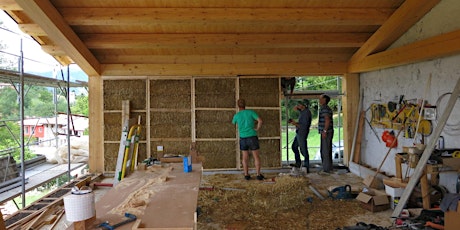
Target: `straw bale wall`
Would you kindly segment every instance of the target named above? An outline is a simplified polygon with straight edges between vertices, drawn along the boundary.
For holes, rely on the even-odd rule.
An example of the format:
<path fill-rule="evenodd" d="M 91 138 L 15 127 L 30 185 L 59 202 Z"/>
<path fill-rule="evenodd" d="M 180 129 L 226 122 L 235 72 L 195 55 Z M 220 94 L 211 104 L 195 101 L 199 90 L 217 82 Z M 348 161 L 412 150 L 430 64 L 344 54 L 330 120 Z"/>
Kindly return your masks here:
<path fill-rule="evenodd" d="M 196 111 L 196 138 L 235 138 L 236 134 L 235 126 L 231 122 L 233 117 L 235 113 L 234 111 Z"/>
<path fill-rule="evenodd" d="M 253 109 L 260 115 L 264 123 L 259 133 L 261 150 L 262 167 L 277 167 L 281 166 L 280 145 L 280 115 L 279 78 L 191 78 L 165 79 L 126 80 L 104 80 L 104 151 L 105 169 L 112 172 L 115 168 L 119 145 L 121 130 L 121 110 L 122 100 L 130 100 L 130 124 L 136 124 L 138 115 L 142 117 L 142 128 L 139 162 L 150 156 L 158 157 L 157 146 L 163 146 L 162 154 L 179 155 L 189 155 L 191 142 L 195 140 L 198 153 L 204 157 L 203 167 L 207 169 L 232 168 L 241 168 L 238 149 L 237 128 L 230 122 L 237 111 L 236 104 L 236 98 L 245 98 L 248 108 Z"/>
<path fill-rule="evenodd" d="M 150 108 L 165 109 L 191 109 L 191 79 L 181 79 L 179 80 L 150 80 Z"/>
<path fill-rule="evenodd" d="M 248 107 L 280 107 L 279 88 L 279 78 L 252 78 L 250 79 L 246 78 L 242 78 L 239 82 L 239 91 L 240 93 L 239 98 L 245 99 Z"/>
<path fill-rule="evenodd" d="M 226 168 L 236 168 L 236 153 L 235 153 L 237 146 L 235 141 L 197 141 L 196 146 L 198 151 L 200 155 L 204 157 L 203 168 L 207 169 Z"/>
<path fill-rule="evenodd" d="M 122 100 L 130 100 L 130 110 L 137 110 L 146 109 L 146 97 L 145 99 L 146 91 L 146 80 L 103 80 L 103 92 L 104 110 L 122 110 Z"/>
<path fill-rule="evenodd" d="M 195 84 L 195 104 L 196 108 L 235 108 L 235 79 L 229 78 L 231 79 L 196 79 Z"/>
<path fill-rule="evenodd" d="M 191 112 L 160 112 L 156 111 L 151 113 L 150 130 L 151 137 L 156 138 L 190 138 L 191 134 Z"/>

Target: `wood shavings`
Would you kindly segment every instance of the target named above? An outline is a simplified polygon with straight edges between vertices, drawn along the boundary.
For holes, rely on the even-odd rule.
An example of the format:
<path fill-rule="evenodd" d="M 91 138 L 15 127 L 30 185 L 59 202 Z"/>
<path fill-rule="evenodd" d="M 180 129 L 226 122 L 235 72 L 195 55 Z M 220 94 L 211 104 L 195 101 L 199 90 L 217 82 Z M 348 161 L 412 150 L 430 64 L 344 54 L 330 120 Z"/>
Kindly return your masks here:
<path fill-rule="evenodd" d="M 136 184 L 142 183 L 143 185 L 138 189 L 134 192 L 129 195 L 121 204 L 111 210 L 110 213 L 115 214 L 123 215 L 127 212 L 132 214 L 137 215 L 143 214 L 144 211 L 148 202 L 155 193 L 153 189 L 155 187 L 154 184 L 158 184 L 166 182 L 170 172 L 172 171 L 172 167 L 158 168 L 155 167 L 155 170 L 149 172 L 152 174 L 146 177 L 154 179 L 140 179 L 135 177 L 135 175 L 131 178 L 123 180 L 117 185 L 116 189 L 121 191 L 128 186 L 132 186 Z"/>

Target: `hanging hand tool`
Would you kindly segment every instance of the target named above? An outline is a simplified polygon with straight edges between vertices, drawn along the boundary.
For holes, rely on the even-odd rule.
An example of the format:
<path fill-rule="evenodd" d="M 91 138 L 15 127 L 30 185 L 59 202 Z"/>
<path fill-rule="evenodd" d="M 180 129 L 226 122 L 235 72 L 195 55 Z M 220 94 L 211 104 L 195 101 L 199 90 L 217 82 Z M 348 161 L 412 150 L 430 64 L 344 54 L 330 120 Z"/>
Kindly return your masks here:
<path fill-rule="evenodd" d="M 138 218 L 134 215 L 129 213 L 125 213 L 125 217 L 129 218 L 128 219 L 114 225 L 111 225 L 107 222 L 102 223 L 97 227 L 105 228 L 103 229 L 113 230 L 118 227 L 131 222 L 133 222 Z"/>
<path fill-rule="evenodd" d="M 374 128 L 370 123 L 368 119 L 367 118 L 366 116 L 365 119 L 365 120 L 373 132 L 377 138 L 377 139 L 379 142 L 380 144 L 381 142 L 381 141 L 378 135 L 376 130 Z"/>

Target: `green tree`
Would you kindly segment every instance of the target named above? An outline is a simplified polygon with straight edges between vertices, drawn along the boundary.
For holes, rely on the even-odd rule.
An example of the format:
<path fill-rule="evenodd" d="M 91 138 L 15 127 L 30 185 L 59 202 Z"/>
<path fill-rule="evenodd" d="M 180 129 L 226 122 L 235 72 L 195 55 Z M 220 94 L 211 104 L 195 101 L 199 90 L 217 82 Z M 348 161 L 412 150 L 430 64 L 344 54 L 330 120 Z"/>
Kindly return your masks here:
<path fill-rule="evenodd" d="M 4 87 L 0 89 L 0 118 L 3 119 L 7 119 L 18 118 L 19 116 L 19 112 L 18 97 L 17 93 L 15 89 L 11 87 Z"/>
<path fill-rule="evenodd" d="M 73 114 L 76 114 L 88 116 L 89 113 L 88 108 L 88 96 L 83 94 L 82 94 L 78 96 L 77 95 L 75 104 L 71 106 L 71 110 Z"/>

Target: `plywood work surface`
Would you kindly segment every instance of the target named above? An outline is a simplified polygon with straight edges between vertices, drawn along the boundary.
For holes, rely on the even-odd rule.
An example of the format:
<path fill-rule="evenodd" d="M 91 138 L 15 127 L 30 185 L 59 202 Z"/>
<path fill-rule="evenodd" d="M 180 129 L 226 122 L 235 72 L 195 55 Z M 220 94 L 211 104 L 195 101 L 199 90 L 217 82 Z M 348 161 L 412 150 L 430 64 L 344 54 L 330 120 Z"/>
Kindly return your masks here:
<path fill-rule="evenodd" d="M 96 203 L 96 221 L 92 223 L 90 229 L 98 229 L 97 225 L 103 222 L 108 221 L 110 225 L 114 225 L 127 219 L 123 214 L 126 212 L 133 214 L 140 220 L 142 228 L 160 228 L 164 229 L 175 228 L 188 228 L 192 229 L 195 224 L 194 218 L 197 205 L 197 201 L 202 172 L 202 164 L 192 164 L 192 172 L 187 173 L 183 172 L 183 163 L 172 163 L 161 166 L 151 167 L 144 171 L 137 171 L 130 175 L 109 191 Z M 116 228 L 117 230 L 132 229 L 134 222 L 132 222 Z"/>

